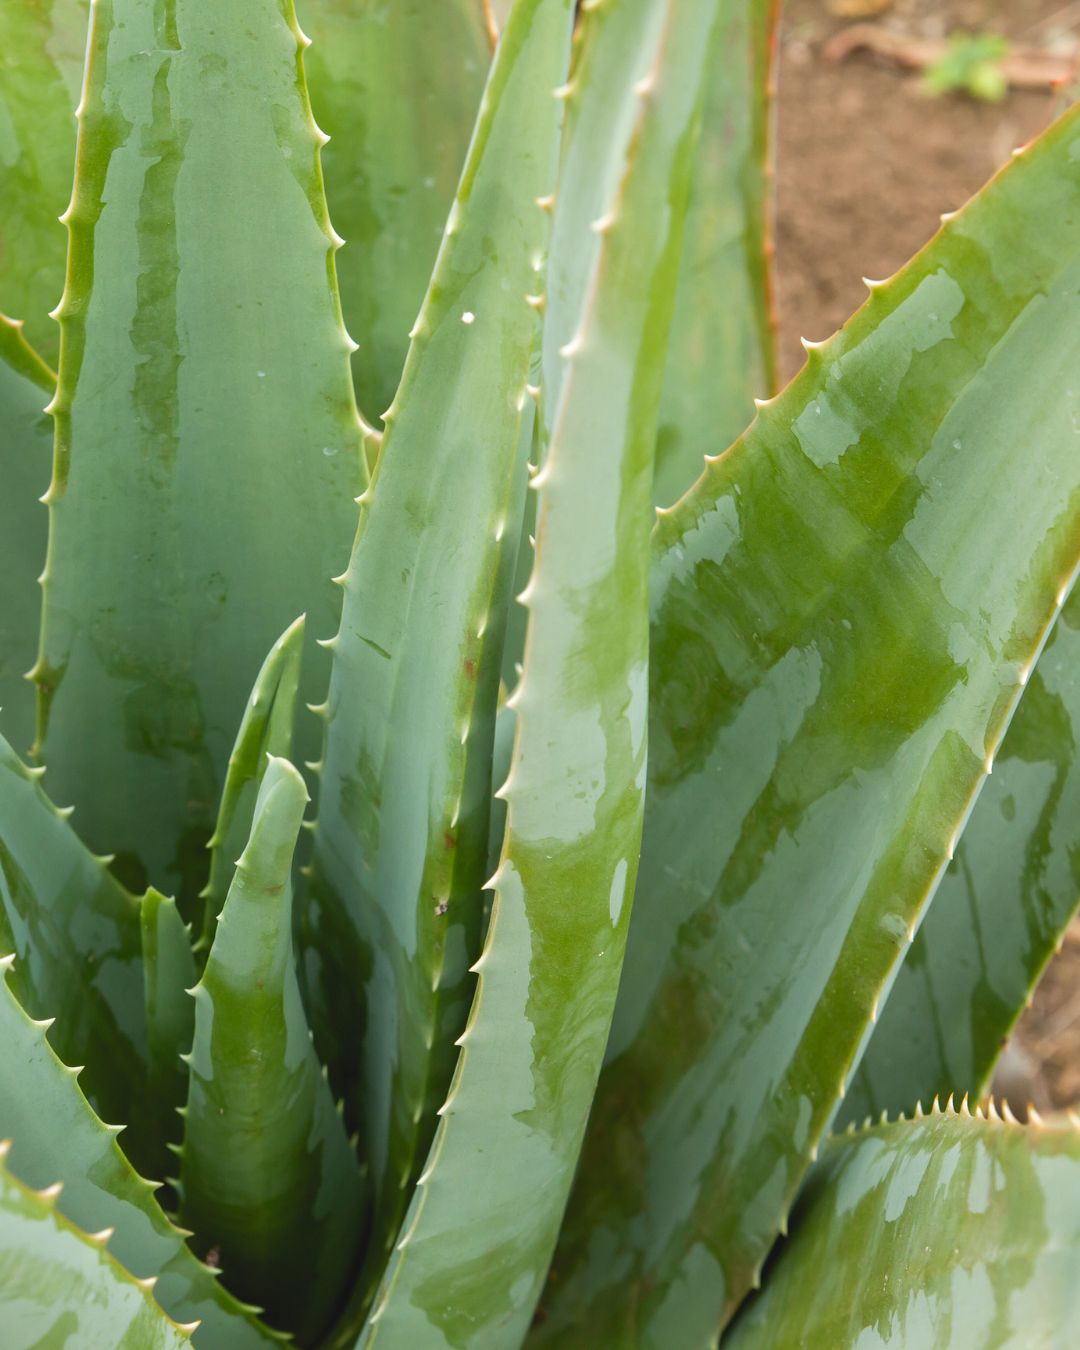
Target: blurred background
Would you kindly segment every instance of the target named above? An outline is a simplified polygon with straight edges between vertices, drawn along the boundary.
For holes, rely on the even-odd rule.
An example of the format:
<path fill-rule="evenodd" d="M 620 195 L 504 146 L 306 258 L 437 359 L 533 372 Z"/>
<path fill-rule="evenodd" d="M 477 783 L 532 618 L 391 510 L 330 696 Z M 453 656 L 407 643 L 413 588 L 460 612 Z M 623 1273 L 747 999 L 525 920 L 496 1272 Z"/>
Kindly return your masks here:
<path fill-rule="evenodd" d="M 958 208 L 1021 145 L 1045 127 L 1080 91 L 1080 1 L 1044 0 L 783 0 L 778 63 L 777 304 L 781 377 L 787 381 L 804 362 L 800 336 L 819 341 L 832 333 L 867 296 L 860 278 L 887 279 L 935 232 L 941 214 Z M 1029 1101 L 1042 1112 L 1080 1102 L 1080 920 L 1075 921 L 1004 1051 L 994 1088 L 1016 1108 Z"/>

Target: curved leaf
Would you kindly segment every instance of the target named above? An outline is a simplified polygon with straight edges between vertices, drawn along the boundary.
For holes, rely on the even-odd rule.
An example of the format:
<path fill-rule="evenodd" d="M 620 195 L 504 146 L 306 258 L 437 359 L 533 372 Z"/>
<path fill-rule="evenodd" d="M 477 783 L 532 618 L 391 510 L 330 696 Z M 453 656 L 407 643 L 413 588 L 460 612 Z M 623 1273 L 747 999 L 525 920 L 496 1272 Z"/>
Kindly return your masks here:
<path fill-rule="evenodd" d="M 31 342 L 53 363 L 58 353 L 58 331 L 49 314 L 62 295 L 67 238 L 58 219 L 70 199 L 75 155 L 75 113 L 83 71 L 89 10 L 87 0 L 18 0 L 0 6 L 0 124 L 3 128 L 2 176 L 3 190 L 0 194 L 0 309 L 26 322 Z"/>
<path fill-rule="evenodd" d="M 147 1097 L 148 1135 L 157 1146 L 155 1165 L 147 1174 L 162 1179 L 171 1170 L 168 1146 L 178 1144 L 182 1133 L 179 1111 L 187 1095 L 188 1074 L 181 1056 L 191 1049 L 194 1026 L 194 1005 L 189 993 L 198 978 L 189 930 L 181 920 L 174 901 L 151 888 L 141 901 L 140 910 L 147 1032 L 150 1064 Z"/>
<path fill-rule="evenodd" d="M 33 663 L 37 643 L 41 604 L 40 575 L 46 555 L 47 513 L 39 501 L 48 486 L 52 431 L 51 421 L 42 410 L 55 389 L 55 377 L 25 342 L 20 326 L 0 315 L 0 729 L 21 753 L 28 752 L 34 737 L 34 690 L 26 676 Z"/>
<path fill-rule="evenodd" d="M 813 351 L 807 368 L 657 526 L 653 589 L 650 789 L 633 935 L 576 1197 L 553 1268 L 544 1337 L 554 1342 L 572 1326 L 596 1345 L 706 1343 L 752 1282 L 854 1068 L 886 985 L 911 940 L 1080 558 L 1080 244 L 1080 110 L 1074 110 L 1011 164 L 829 343 Z"/>
<path fill-rule="evenodd" d="M 57 1017 L 52 1044 L 67 1063 L 85 1065 L 85 1090 L 100 1114 L 110 1122 L 136 1124 L 133 1136 L 126 1142 L 141 1166 L 155 1151 L 154 1141 L 141 1126 L 148 1060 L 138 903 L 112 878 L 103 861 L 91 855 L 39 786 L 40 770 L 28 770 L 0 737 L 0 955 L 14 954 L 19 958 L 12 984 L 23 1006 L 35 1017 Z"/>
<path fill-rule="evenodd" d="M 188 1248 L 181 1233 L 167 1219 L 154 1196 L 155 1185 L 139 1177 L 116 1141 L 117 1127 L 107 1126 L 96 1116 L 81 1091 L 76 1072 L 62 1064 L 45 1039 L 45 1024 L 34 1024 L 20 1008 L 13 993 L 10 960 L 0 960 L 0 1082 L 0 1137 L 14 1140 L 7 1164 L 23 1184 L 39 1188 L 63 1183 L 58 1208 L 71 1221 L 87 1231 L 114 1230 L 108 1244 L 111 1254 L 138 1278 L 156 1277 L 155 1297 L 176 1320 L 201 1322 L 194 1341 L 199 1350 L 266 1350 L 280 1344 L 280 1338 L 263 1326 L 219 1284 L 216 1272 L 199 1262 Z"/>
<path fill-rule="evenodd" d="M 440 0 L 435 11 L 428 0 L 298 0 L 300 19 L 313 44 L 306 63 L 316 124 L 331 137 L 322 157 L 331 218 L 347 244 L 336 260 L 348 329 L 360 344 L 352 363 L 359 402 L 372 419 L 383 416 L 399 383 L 409 343 L 409 330 L 421 306 L 468 146 L 491 54 L 480 0 Z"/>
<path fill-rule="evenodd" d="M 1005 1040 L 1080 903 L 1080 592 L 1074 589 L 1037 664 L 956 851 L 896 980 L 840 1114 L 845 1121 L 907 1110 L 953 1092 L 982 1096 Z"/>
<path fill-rule="evenodd" d="M 777 377 L 771 304 L 771 243 L 768 237 L 770 98 L 778 0 L 729 0 L 713 39 L 709 91 L 699 145 L 670 342 L 658 431 L 655 496 L 658 505 L 669 506 L 690 487 L 702 471 L 705 449 L 732 443 L 753 417 L 754 399 L 774 393 Z"/>
<path fill-rule="evenodd" d="M 39 730 L 54 792 L 80 806 L 80 829 L 93 847 L 117 852 L 116 868 L 133 890 L 149 881 L 178 895 L 183 913 L 205 881 L 205 851 L 232 741 L 260 662 L 287 621 L 309 612 L 305 697 L 322 697 L 328 668 L 313 641 L 335 630 L 341 605 L 330 578 L 347 560 L 365 470 L 331 256 L 335 247 L 323 200 L 316 131 L 307 106 L 298 34 L 289 0 L 177 0 L 166 7 L 149 0 L 100 0 L 94 5 L 69 234 L 68 277 L 59 313 L 63 342 L 55 415 L 57 428 L 39 664 Z M 306 735 L 314 754 L 319 728 L 311 722 Z"/>
<path fill-rule="evenodd" d="M 540 329 L 530 295 L 537 290 L 549 226 L 535 199 L 551 189 L 560 109 L 550 93 L 565 76 L 573 11 L 571 0 L 527 0 L 500 46 L 446 235 L 387 428 L 375 480 L 362 501 L 361 521 L 348 570 L 341 632 L 335 640 L 313 874 L 305 920 L 305 970 L 319 1015 L 315 1033 L 360 1130 L 375 1189 L 376 1221 L 371 1257 L 377 1280 L 434 1133 L 437 1109 L 446 1096 L 473 988 L 468 968 L 479 954 L 491 792 L 492 747 L 501 650 L 509 602 L 510 545 L 519 536 L 535 404 L 529 384 Z"/>
<path fill-rule="evenodd" d="M 488 938 L 477 966 L 479 981 L 457 1068 L 431 1151 L 360 1346 L 382 1349 L 468 1345 L 473 1350 L 517 1345 L 525 1335 L 555 1242 L 587 1118 L 617 990 L 640 839 L 644 787 L 647 648 L 648 528 L 657 409 L 692 163 L 693 129 L 703 94 L 703 55 L 716 13 L 716 5 L 675 0 L 659 6 L 653 87 L 638 91 L 638 123 L 620 182 L 598 223 L 601 245 L 580 302 L 579 327 L 561 355 L 566 367 L 543 468 L 533 485 L 539 493 L 536 564 L 526 594 L 529 622 L 522 679 L 513 697 L 518 723 L 509 779 L 502 790 L 508 813 Z M 518 3 L 499 49 L 531 14 Z"/>
<path fill-rule="evenodd" d="M 330 1318 L 357 1263 L 365 1215 L 360 1172 L 310 1039 L 293 962 L 290 879 L 294 849 L 308 797 L 302 778 L 286 759 L 270 759 L 259 790 L 248 844 L 238 862 L 201 980 L 194 989 L 195 1027 L 180 1165 L 181 1213 L 201 1251 L 218 1250 L 232 1289 L 265 1308 L 269 1322 L 294 1330 L 302 1344 L 311 1344 Z"/>
<path fill-rule="evenodd" d="M 1042 1129 L 948 1114 L 889 1124 L 834 1140 L 801 1195 L 794 1214 L 792 1236 L 769 1269 L 764 1288 L 723 1342 L 725 1350 L 892 1348 L 927 1350 L 1065 1350 L 1074 1343 L 1080 1294 L 1080 1122 Z"/>
<path fill-rule="evenodd" d="M 137 1282 L 106 1251 L 107 1234 L 87 1235 L 70 1224 L 56 1208 L 56 1190 L 36 1192 L 23 1186 L 9 1174 L 5 1165 L 9 1144 L 0 1142 L 0 1332 L 6 1350 L 42 1350 L 76 1342 L 103 1350 L 181 1350 L 190 1345 L 190 1327 L 182 1327 L 168 1319 L 152 1296 L 150 1283 Z"/>

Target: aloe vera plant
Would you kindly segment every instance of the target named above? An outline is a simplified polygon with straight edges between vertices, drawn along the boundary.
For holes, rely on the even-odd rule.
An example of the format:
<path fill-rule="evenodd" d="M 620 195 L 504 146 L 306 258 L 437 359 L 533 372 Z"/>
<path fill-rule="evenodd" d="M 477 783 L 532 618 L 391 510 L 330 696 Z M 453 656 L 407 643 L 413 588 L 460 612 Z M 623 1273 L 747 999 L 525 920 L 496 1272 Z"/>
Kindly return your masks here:
<path fill-rule="evenodd" d="M 771 0 L 10 0 L 0 17 L 0 538 L 0 1344 L 6 1347 L 301 1347 L 451 1350 L 804 1346 L 1010 1347 L 1069 1345 L 1080 1259 L 1080 1123 L 1069 1117 L 1024 1125 L 983 1097 L 1000 1045 L 1080 899 L 1078 802 L 1080 485 L 1080 108 L 1067 113 L 970 202 L 775 394 L 768 227 Z"/>

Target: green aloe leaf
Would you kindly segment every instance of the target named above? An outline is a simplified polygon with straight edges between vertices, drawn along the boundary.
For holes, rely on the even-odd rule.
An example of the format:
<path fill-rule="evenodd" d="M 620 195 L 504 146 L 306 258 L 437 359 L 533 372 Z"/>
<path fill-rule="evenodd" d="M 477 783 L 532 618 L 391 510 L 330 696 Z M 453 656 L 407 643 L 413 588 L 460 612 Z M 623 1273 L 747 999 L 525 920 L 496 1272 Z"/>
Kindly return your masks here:
<path fill-rule="evenodd" d="M 492 52 L 480 0 L 439 0 L 436 13 L 428 0 L 298 0 L 299 19 L 313 43 L 306 63 L 315 121 L 331 138 L 322 155 L 333 225 L 347 242 L 337 260 L 346 323 L 360 345 L 353 362 L 357 396 L 368 416 L 379 418 L 389 406 L 399 381 L 409 344 L 409 333 L 423 300 L 467 149 Z"/>
<path fill-rule="evenodd" d="M 618 986 L 640 840 L 646 747 L 648 538 L 657 409 L 692 166 L 693 131 L 703 97 L 704 57 L 717 8 L 713 3 L 661 3 L 651 80 L 637 92 L 637 124 L 620 179 L 595 222 L 599 241 L 574 334 L 563 349 L 564 376 L 539 477 L 536 565 L 524 598 L 530 613 L 523 676 L 513 698 L 518 722 L 509 780 L 501 790 L 509 810 L 488 937 L 477 966 L 478 986 L 440 1126 L 360 1344 L 380 1349 L 469 1345 L 472 1350 L 517 1345 L 527 1331 L 555 1241 L 578 1155 Z M 520 2 L 514 9 L 500 51 L 532 14 Z"/>
<path fill-rule="evenodd" d="M 65 1062 L 85 1066 L 84 1087 L 99 1113 L 113 1123 L 137 1122 L 145 1093 L 148 1059 L 138 903 L 112 878 L 105 865 L 82 845 L 63 813 L 57 811 L 39 785 L 41 771 L 28 769 L 0 738 L 0 955 L 14 954 L 19 960 L 13 979 L 17 995 L 32 1016 L 59 1018 L 52 1040 Z M 142 1166 L 154 1144 L 146 1133 L 137 1129 L 127 1142 Z"/>
<path fill-rule="evenodd" d="M 726 1350 L 798 1349 L 861 1350 L 867 1347 L 919 1350 L 1065 1350 L 1074 1343 L 1080 1300 L 1080 1121 L 1044 1128 L 970 1117 L 965 1110 L 883 1125 L 834 1140 L 797 1202 L 791 1237 L 770 1267 L 764 1288 L 722 1343 Z"/>
<path fill-rule="evenodd" d="M 578 1189 L 553 1268 L 543 1339 L 583 1333 L 596 1345 L 706 1343 L 752 1283 L 853 1070 L 892 973 L 908 947 L 1080 558 L 1080 387 L 1074 377 L 1080 334 L 1080 109 L 1021 154 L 822 349 L 656 529 L 653 581 L 650 783 L 634 928 Z"/>
<path fill-rule="evenodd" d="M 290 877 L 295 846 L 308 797 L 302 778 L 287 760 L 271 758 L 259 789 L 249 841 L 237 865 L 201 980 L 195 988 L 195 1027 L 180 1165 L 181 1213 L 202 1252 L 217 1249 L 233 1290 L 263 1307 L 270 1322 L 296 1332 L 301 1344 L 310 1344 L 331 1316 L 358 1261 L 365 1214 L 361 1175 L 308 1032 L 293 960 Z"/>
<path fill-rule="evenodd" d="M 347 561 L 365 469 L 331 257 L 336 246 L 323 203 L 318 134 L 306 101 L 299 36 L 289 0 L 179 0 L 165 7 L 152 0 L 100 0 L 94 7 L 80 120 L 67 281 L 59 313 L 63 341 L 55 415 L 57 428 L 39 680 L 39 728 L 53 792 L 80 806 L 80 830 L 94 848 L 116 852 L 118 872 L 134 890 L 153 882 L 179 895 L 182 911 L 205 881 L 205 851 L 232 741 L 260 662 L 285 623 L 306 610 L 309 647 L 336 628 L 341 603 L 329 577 Z M 310 649 L 305 660 L 305 697 L 323 696 L 327 658 Z M 318 726 L 308 719 L 312 753 L 318 745 Z"/>
<path fill-rule="evenodd" d="M 954 1091 L 978 1097 L 985 1092 L 1003 1044 L 1080 903 L 1080 591 L 1074 589 L 1037 664 L 932 905 L 901 968 L 840 1114 L 843 1122 L 886 1110 L 895 1114 Z"/>
<path fill-rule="evenodd" d="M 658 434 L 655 497 L 660 506 L 670 506 L 701 474 L 705 450 L 730 444 L 753 418 L 754 399 L 774 393 L 776 380 L 770 273 L 771 244 L 768 235 L 770 89 L 778 0 L 730 0 L 713 39 L 709 93 L 703 121 L 670 342 Z"/>
<path fill-rule="evenodd" d="M 89 8 L 87 0 L 20 0 L 0 6 L 0 156 L 3 165 L 4 189 L 0 197 L 0 309 L 26 322 L 31 342 L 54 363 L 58 350 L 58 330 L 49 317 L 62 292 L 67 239 L 58 218 L 69 203 L 75 155 L 75 110 L 82 82 Z"/>
<path fill-rule="evenodd" d="M 108 1244 L 110 1253 L 137 1278 L 156 1278 L 155 1297 L 178 1322 L 200 1321 L 194 1342 L 198 1350 L 261 1350 L 280 1344 L 280 1337 L 260 1325 L 252 1314 L 220 1285 L 216 1272 L 199 1262 L 185 1243 L 185 1235 L 169 1222 L 154 1196 L 155 1185 L 138 1176 L 116 1139 L 119 1127 L 105 1125 L 95 1114 L 81 1091 L 77 1072 L 63 1065 L 45 1038 L 46 1024 L 32 1022 L 16 1001 L 10 958 L 0 961 L 0 1042 L 5 1048 L 0 1060 L 0 1137 L 14 1140 L 7 1164 L 20 1182 L 38 1188 L 64 1183 L 58 1207 L 71 1222 L 88 1231 L 114 1230 Z"/>
<path fill-rule="evenodd" d="M 211 854 L 209 880 L 200 897 L 203 901 L 202 930 L 199 941 L 200 951 L 208 948 L 239 857 L 250 833 L 256 797 L 270 756 L 287 759 L 291 754 L 306 621 L 302 615 L 278 638 L 263 662 L 245 709 L 228 764 L 215 830 L 208 844 Z"/>
<path fill-rule="evenodd" d="M 0 1142 L 0 1332 L 6 1350 L 47 1350 L 76 1342 L 103 1350 L 177 1350 L 190 1346 L 191 1326 L 183 1327 L 170 1320 L 152 1297 L 152 1283 L 136 1280 L 106 1252 L 107 1234 L 89 1235 L 68 1222 L 57 1208 L 57 1189 L 34 1192 L 13 1179 L 5 1166 L 10 1144 Z"/>
<path fill-rule="evenodd" d="M 34 737 L 34 694 L 32 684 L 25 678 L 33 663 L 40 619 L 41 593 L 39 578 L 46 558 L 47 513 L 39 501 L 48 487 L 52 440 L 52 422 L 42 410 L 55 390 L 55 377 L 26 343 L 21 326 L 0 315 L 0 730 L 21 753 L 28 752 Z"/>
<path fill-rule="evenodd" d="M 387 427 L 375 479 L 364 499 L 354 551 L 347 571 L 341 632 L 335 640 L 313 871 L 305 917 L 305 969 L 319 1014 L 316 1034 L 361 1135 L 375 1190 L 376 1220 L 371 1262 L 377 1279 L 425 1158 L 450 1081 L 474 985 L 469 969 L 480 950 L 498 679 L 536 403 L 531 385 L 540 342 L 537 301 L 549 222 L 535 200 L 551 191 L 555 170 L 560 105 L 551 92 L 566 76 L 573 11 L 571 0 L 528 0 L 504 35 L 486 90 L 477 129 Z"/>
<path fill-rule="evenodd" d="M 182 1133 L 179 1109 L 186 1099 L 188 1075 L 182 1056 L 191 1049 L 194 1027 L 194 1004 L 189 992 L 198 979 L 189 928 L 182 922 L 174 900 L 151 888 L 141 901 L 140 912 L 147 1031 L 150 1067 L 147 1092 L 148 1112 L 154 1119 L 147 1132 L 159 1149 L 150 1176 L 165 1177 L 170 1157 L 167 1145 L 179 1143 Z"/>

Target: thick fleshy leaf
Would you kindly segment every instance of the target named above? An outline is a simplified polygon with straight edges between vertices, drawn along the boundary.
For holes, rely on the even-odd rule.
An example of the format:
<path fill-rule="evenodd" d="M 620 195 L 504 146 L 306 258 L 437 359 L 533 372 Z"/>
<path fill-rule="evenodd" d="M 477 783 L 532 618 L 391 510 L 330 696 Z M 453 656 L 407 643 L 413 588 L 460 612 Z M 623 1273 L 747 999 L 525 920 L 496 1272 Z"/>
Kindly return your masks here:
<path fill-rule="evenodd" d="M 365 1217 L 360 1171 L 311 1042 L 294 967 L 290 882 L 295 845 L 308 797 L 303 780 L 288 761 L 274 757 L 263 775 L 248 843 L 237 865 L 201 980 L 195 988 L 195 1034 L 189 1061 L 190 1083 L 180 1161 L 181 1214 L 201 1252 L 217 1249 L 232 1289 L 263 1307 L 271 1324 L 294 1331 L 302 1345 L 311 1344 L 332 1315 L 357 1264 Z"/>
<path fill-rule="evenodd" d="M 318 125 L 331 139 L 322 154 L 331 219 L 347 245 L 336 258 L 347 327 L 359 344 L 353 363 L 359 404 L 375 420 L 387 410 L 399 382 L 409 344 L 409 331 L 420 309 L 464 161 L 491 54 L 480 0 L 440 0 L 434 11 L 429 0 L 297 0 L 301 24 L 314 43 L 306 61 L 313 110 Z"/>
<path fill-rule="evenodd" d="M 141 901 L 140 914 L 149 1062 L 147 1109 L 149 1139 L 158 1146 L 151 1177 L 164 1178 L 172 1169 L 168 1145 L 179 1143 L 182 1132 L 179 1110 L 186 1098 L 188 1074 L 182 1057 L 191 1049 L 194 1026 L 194 1005 L 189 992 L 198 979 L 190 932 L 179 915 L 175 902 L 151 888 Z"/>
<path fill-rule="evenodd" d="M 245 709 L 228 764 L 215 830 L 208 844 L 211 852 L 209 880 L 200 897 L 203 902 L 202 929 L 198 945 L 201 951 L 208 948 L 239 857 L 247 841 L 251 827 L 256 797 L 270 756 L 287 759 L 291 754 L 306 620 L 302 616 L 292 623 L 270 650 L 260 670 Z"/>
<path fill-rule="evenodd" d="M 205 880 L 205 851 L 232 741 L 259 665 L 283 625 L 305 610 L 309 617 L 304 691 L 321 698 L 329 666 L 312 644 L 337 628 L 340 600 L 330 578 L 347 560 L 364 473 L 345 335 L 334 285 L 333 242 L 322 193 L 317 134 L 308 107 L 291 0 L 180 0 L 165 8 L 151 0 L 100 0 L 94 5 L 72 207 L 67 283 L 59 312 L 63 341 L 55 413 L 57 428 L 39 679 L 39 728 L 53 792 L 80 807 L 80 831 L 93 847 L 116 852 L 118 873 L 136 890 L 149 880 L 177 895 L 184 913 Z M 318 724 L 307 719 L 312 753 L 318 743 Z"/>
<path fill-rule="evenodd" d="M 764 1288 L 722 1343 L 726 1350 L 820 1350 L 916 1350 L 1066 1350 L 1075 1343 L 1080 1296 L 1080 1122 L 1037 1128 L 949 1113 L 872 1128 L 834 1141 L 798 1200 L 791 1237 L 767 1271 Z"/>
<path fill-rule="evenodd" d="M 28 346 L 18 325 L 0 315 L 0 730 L 21 754 L 29 751 L 34 735 L 34 694 L 32 684 L 25 678 L 33 663 L 37 644 L 41 602 L 40 575 L 46 559 L 47 513 L 40 501 L 48 485 L 53 435 L 51 421 L 42 410 L 54 391 L 55 377 Z"/>
<path fill-rule="evenodd" d="M 640 841 L 645 776 L 648 538 L 657 411 L 692 163 L 693 130 L 703 97 L 704 56 L 716 12 L 715 3 L 647 3 L 659 10 L 652 83 L 637 94 L 637 125 L 619 183 L 588 235 L 602 240 L 579 301 L 578 327 L 561 354 L 566 366 L 542 469 L 534 484 L 539 495 L 536 564 L 524 599 L 530 612 L 522 678 L 513 698 L 518 723 L 509 779 L 501 791 L 508 815 L 488 937 L 476 969 L 480 977 L 458 1064 L 432 1148 L 360 1346 L 507 1348 L 524 1339 L 554 1245 L 578 1155 L 617 990 Z M 530 12 L 520 3 L 513 9 L 501 50 Z"/>
<path fill-rule="evenodd" d="M 67 239 L 58 218 L 70 202 L 75 152 L 75 110 L 82 82 L 89 8 L 88 0 L 13 0 L 0 6 L 0 157 L 3 190 L 0 194 L 0 309 L 26 322 L 30 341 L 53 363 L 58 351 L 58 329 L 49 315 L 62 293 Z"/>
<path fill-rule="evenodd" d="M 1041 656 L 932 905 L 901 968 L 842 1109 L 841 1119 L 856 1121 L 871 1113 L 907 1111 L 953 1092 L 982 1096 L 1007 1036 L 1080 903 L 1080 591 L 1074 589 Z"/>
<path fill-rule="evenodd" d="M 18 959 L 12 986 L 30 1015 L 59 1019 L 51 1040 L 66 1063 L 85 1066 L 84 1087 L 99 1113 L 114 1124 L 138 1124 L 145 1091 L 148 1060 L 138 903 L 112 878 L 103 861 L 91 854 L 40 788 L 40 771 L 27 768 L 0 738 L 0 956 L 14 954 Z M 153 1140 L 137 1127 L 126 1142 L 141 1165 L 153 1154 Z"/>
<path fill-rule="evenodd" d="M 279 1344 L 281 1339 L 258 1323 L 251 1310 L 238 1303 L 219 1283 L 217 1273 L 198 1261 L 177 1229 L 167 1219 L 154 1196 L 154 1186 L 136 1173 L 116 1140 L 117 1128 L 103 1125 L 80 1090 L 77 1073 L 60 1062 L 45 1038 L 45 1026 L 30 1021 L 13 996 L 10 961 L 0 961 L 0 1109 L 0 1136 L 14 1141 L 7 1165 L 24 1184 L 38 1188 L 63 1183 L 58 1209 L 71 1221 L 87 1231 L 114 1230 L 108 1244 L 110 1253 L 137 1278 L 156 1278 L 155 1297 L 178 1322 L 200 1321 L 194 1342 L 198 1350 L 265 1350 Z"/>
<path fill-rule="evenodd" d="M 657 451 L 655 498 L 659 506 L 670 506 L 701 474 L 705 452 L 732 443 L 752 419 L 755 399 L 773 394 L 776 382 L 768 228 L 770 90 L 778 0 L 729 0 L 713 40 L 708 98 L 700 137 L 661 406 Z"/>
<path fill-rule="evenodd" d="M 609 1050 L 577 1190 L 553 1270 L 544 1335 L 552 1344 L 572 1326 L 595 1344 L 704 1344 L 752 1283 L 857 1061 L 879 1002 L 937 881 L 1080 558 L 1080 236 L 1080 111 L 1074 111 L 1019 156 L 829 343 L 813 351 L 806 369 L 657 527 L 653 590 L 650 788 L 635 918 Z"/>
<path fill-rule="evenodd" d="M 560 106 L 551 93 L 566 77 L 573 12 L 571 0 L 527 0 L 500 45 L 458 194 L 387 428 L 375 480 L 362 501 L 361 521 L 347 573 L 342 628 L 335 641 L 313 872 L 305 920 L 305 972 L 319 1016 L 315 1034 L 361 1135 L 375 1190 L 374 1277 L 378 1278 L 434 1133 L 437 1107 L 445 1100 L 474 985 L 468 969 L 479 955 L 487 854 L 494 718 L 514 556 L 507 550 L 519 537 L 535 402 L 529 389 L 540 336 L 536 300 L 549 219 L 536 202 L 553 188 Z"/>
<path fill-rule="evenodd" d="M 88 1235 L 74 1227 L 57 1208 L 55 1188 L 35 1193 L 13 1178 L 5 1166 L 9 1143 L 0 1143 L 0 1335 L 6 1350 L 49 1350 L 53 1347 L 77 1344 L 102 1350 L 182 1350 L 190 1345 L 190 1328 L 171 1322 L 154 1299 L 149 1286 L 138 1282 L 106 1251 L 107 1234 Z"/>

